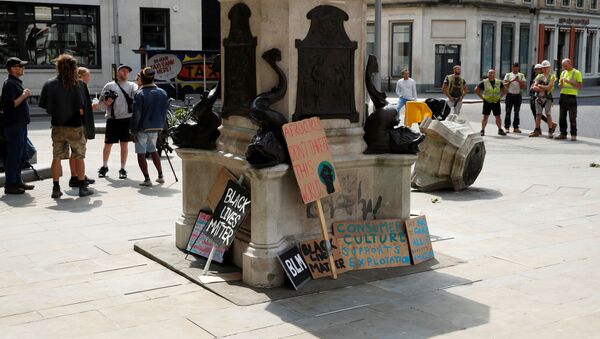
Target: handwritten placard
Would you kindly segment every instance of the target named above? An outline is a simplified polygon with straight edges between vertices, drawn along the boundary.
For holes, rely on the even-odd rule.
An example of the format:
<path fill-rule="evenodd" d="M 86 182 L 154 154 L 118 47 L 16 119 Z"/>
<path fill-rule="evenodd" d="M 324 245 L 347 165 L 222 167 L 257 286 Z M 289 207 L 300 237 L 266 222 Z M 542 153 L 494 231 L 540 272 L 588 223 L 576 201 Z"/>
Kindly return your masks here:
<path fill-rule="evenodd" d="M 332 156 L 329 148 L 327 139 L 323 128 L 318 117 L 312 118 L 286 124 L 281 128 L 285 137 L 293 168 L 300 190 L 303 201 L 306 204 L 317 200 L 335 192 L 340 190 L 340 185 L 333 164 Z"/>
<path fill-rule="evenodd" d="M 206 258 L 208 258 L 213 245 L 203 233 L 202 235 L 202 231 L 211 218 L 211 215 L 202 211 L 200 211 L 193 229 L 187 244 L 186 251 L 200 255 Z M 214 255 L 212 259 L 220 263 L 223 263 L 224 252 L 226 252 L 221 248 L 216 247 Z"/>
<path fill-rule="evenodd" d="M 340 252 L 350 270 L 359 269 L 367 269 L 391 267 L 406 266 L 411 265 L 408 243 L 402 220 L 398 219 L 388 219 L 386 220 L 358 221 L 348 222 L 335 222 L 333 225 L 334 234 L 340 247 Z"/>
<path fill-rule="evenodd" d="M 419 216 L 419 217 L 406 220 L 406 226 L 412 260 L 414 264 L 417 264 L 434 258 L 434 255 L 430 239 L 429 230 L 425 216 Z"/>
<path fill-rule="evenodd" d="M 299 244 L 301 254 L 308 266 L 313 279 L 316 279 L 324 277 L 328 277 L 332 274 L 328 260 L 329 259 L 326 240 L 320 239 L 314 239 L 312 240 L 304 241 Z M 338 246 L 334 237 L 329 239 L 336 268 L 338 274 L 346 271 L 347 269 L 343 258 L 341 258 Z"/>
<path fill-rule="evenodd" d="M 206 226 L 203 232 L 210 241 L 217 247 L 227 250 L 235 238 L 235 235 L 249 211 L 251 202 L 250 197 L 250 192 L 240 185 L 229 179 L 224 193 L 219 202 L 210 220 Z"/>
<path fill-rule="evenodd" d="M 308 266 L 296 246 L 292 246 L 284 251 L 277 256 L 285 272 L 292 284 L 295 289 L 297 290 L 306 283 L 311 280 L 311 275 Z"/>

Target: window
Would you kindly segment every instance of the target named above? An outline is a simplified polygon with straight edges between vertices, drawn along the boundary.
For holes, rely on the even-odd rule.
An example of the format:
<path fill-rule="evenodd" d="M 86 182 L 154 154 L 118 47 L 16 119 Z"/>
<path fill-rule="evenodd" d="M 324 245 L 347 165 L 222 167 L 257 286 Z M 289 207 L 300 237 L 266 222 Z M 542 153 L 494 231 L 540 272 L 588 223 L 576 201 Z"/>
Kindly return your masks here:
<path fill-rule="evenodd" d="M 597 0 L 591 0 L 590 3 L 590 8 L 593 9 L 597 9 Z"/>
<path fill-rule="evenodd" d="M 561 2 L 561 6 L 564 7 L 569 7 L 570 5 L 570 0 L 562 0 Z"/>
<path fill-rule="evenodd" d="M 523 3 L 527 3 L 530 4 L 531 2 L 531 0 L 523 0 Z"/>
<path fill-rule="evenodd" d="M 501 48 L 500 55 L 501 53 L 500 65 L 500 69 L 497 76 L 503 75 L 511 71 L 511 66 L 513 62 L 513 54 L 514 32 L 514 28 L 513 24 L 502 24 L 501 29 Z"/>
<path fill-rule="evenodd" d="M 594 43 L 596 36 L 595 34 L 588 34 L 587 38 L 586 47 L 586 52 L 585 61 L 586 59 L 585 68 L 585 73 L 591 73 L 592 71 L 592 52 L 594 49 Z"/>
<path fill-rule="evenodd" d="M 573 65 L 573 67 L 578 68 L 579 68 L 580 64 L 579 65 L 580 60 L 581 42 L 582 34 L 581 32 L 577 32 L 575 33 L 574 46 Z"/>
<path fill-rule="evenodd" d="M 141 45 L 149 49 L 170 49 L 170 32 L 169 9 L 145 8 L 140 8 Z"/>
<path fill-rule="evenodd" d="M 530 30 L 528 24 L 523 24 L 520 26 L 519 39 L 519 61 L 521 72 L 528 75 L 529 69 L 529 38 Z"/>
<path fill-rule="evenodd" d="M 37 68 L 53 68 L 52 60 L 62 53 L 68 53 L 77 58 L 79 64 L 96 68 L 100 66 L 99 33 L 99 10 L 97 6 L 42 5 L 38 4 L 11 3 L 3 2 L 0 6 L 0 59 L 5 59 L 12 56 L 17 56 L 29 62 L 30 67 Z"/>
<path fill-rule="evenodd" d="M 394 23 L 392 26 L 392 37 L 391 60 L 392 77 L 401 77 L 401 70 L 404 68 L 408 68 L 411 72 L 412 38 L 412 23 Z"/>
<path fill-rule="evenodd" d="M 546 5 L 549 6 L 554 6 L 555 4 L 554 0 L 546 0 Z"/>
<path fill-rule="evenodd" d="M 494 58 L 495 52 L 494 48 L 495 44 L 495 23 L 482 23 L 481 46 L 481 64 L 480 77 L 484 79 L 487 75 L 487 71 L 494 68 Z"/>
<path fill-rule="evenodd" d="M 373 23 L 368 23 L 367 25 L 366 38 L 366 52 L 368 58 L 368 55 L 375 55 L 375 27 Z"/>
<path fill-rule="evenodd" d="M 582 9 L 584 6 L 584 0 L 576 0 L 576 7 L 580 9 Z"/>

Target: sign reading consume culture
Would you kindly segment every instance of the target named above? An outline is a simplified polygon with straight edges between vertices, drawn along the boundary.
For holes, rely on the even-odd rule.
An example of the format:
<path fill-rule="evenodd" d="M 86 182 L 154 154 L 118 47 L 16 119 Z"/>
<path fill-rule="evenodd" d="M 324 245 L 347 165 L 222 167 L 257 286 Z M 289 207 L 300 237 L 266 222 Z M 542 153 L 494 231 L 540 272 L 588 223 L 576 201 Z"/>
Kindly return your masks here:
<path fill-rule="evenodd" d="M 292 164 L 303 201 L 306 204 L 317 200 L 330 194 L 340 190 L 339 182 L 334 169 L 332 157 L 328 146 L 328 142 L 323 128 L 318 117 L 312 118 L 286 124 L 282 128 L 284 136 L 286 140 Z"/>
<path fill-rule="evenodd" d="M 240 226 L 250 209 L 250 193 L 245 188 L 233 181 L 229 179 L 224 193 L 219 202 L 215 210 L 211 219 L 205 227 L 203 233 L 215 246 L 226 250 L 231 245 Z"/>
<path fill-rule="evenodd" d="M 387 220 L 357 221 L 353 222 L 339 222 L 333 224 L 334 235 L 340 247 L 341 255 L 351 270 L 358 269 L 366 269 L 405 266 L 410 266 L 410 262 L 409 249 L 402 219 L 389 219 Z"/>

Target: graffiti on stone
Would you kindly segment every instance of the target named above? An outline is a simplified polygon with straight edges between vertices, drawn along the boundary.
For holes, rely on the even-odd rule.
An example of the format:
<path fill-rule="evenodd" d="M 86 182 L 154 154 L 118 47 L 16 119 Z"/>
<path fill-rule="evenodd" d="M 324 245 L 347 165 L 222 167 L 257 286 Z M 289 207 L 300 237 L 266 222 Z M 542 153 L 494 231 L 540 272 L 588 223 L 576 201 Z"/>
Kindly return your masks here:
<path fill-rule="evenodd" d="M 346 175 L 339 178 L 341 186 L 340 193 L 321 199 L 322 206 L 325 214 L 328 214 L 329 218 L 334 218 L 338 210 L 342 215 L 353 216 L 356 210 L 358 217 L 363 218 L 360 220 L 367 220 L 370 214 L 375 219 L 382 202 L 383 198 L 380 194 L 376 199 L 363 197 L 362 181 L 359 182 L 356 176 Z M 311 203 L 306 205 L 306 214 L 307 218 L 312 219 L 318 218 L 318 214 L 315 203 Z"/>

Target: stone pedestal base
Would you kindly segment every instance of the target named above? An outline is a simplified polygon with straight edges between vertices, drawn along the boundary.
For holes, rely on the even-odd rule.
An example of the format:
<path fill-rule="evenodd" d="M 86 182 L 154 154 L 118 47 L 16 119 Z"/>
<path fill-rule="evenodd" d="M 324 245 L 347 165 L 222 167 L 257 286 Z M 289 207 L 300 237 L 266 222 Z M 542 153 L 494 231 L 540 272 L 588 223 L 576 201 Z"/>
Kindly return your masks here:
<path fill-rule="evenodd" d="M 411 178 L 412 187 L 424 191 L 452 188 L 456 191 L 462 190 L 473 184 L 482 169 L 486 152 L 483 140 L 479 133 L 474 132 L 467 123 L 458 119 L 456 115 L 452 114 L 444 121 L 439 121 L 428 118 L 420 124 L 420 131 L 428 136 L 420 146 L 421 150 Z"/>
<path fill-rule="evenodd" d="M 183 212 L 176 224 L 177 248 L 184 249 L 200 209 L 206 206 L 206 196 L 221 167 L 225 167 L 237 176 L 244 174 L 246 184 L 251 190 L 252 204 L 251 213 L 242 226 L 233 245 L 232 259 L 234 264 L 242 268 L 244 283 L 254 286 L 267 287 L 281 286 L 284 281 L 284 275 L 276 255 L 298 241 L 313 238 L 320 238 L 320 226 L 315 204 L 303 205 L 292 169 L 287 164 L 264 169 L 249 168 L 244 158 L 222 151 L 210 151 L 191 149 L 177 149 L 177 154 L 183 159 Z M 410 168 L 416 159 L 415 155 L 334 155 L 335 166 L 342 187 L 341 191 L 322 199 L 327 223 L 346 220 L 363 220 L 376 218 L 408 218 L 410 210 Z"/>

